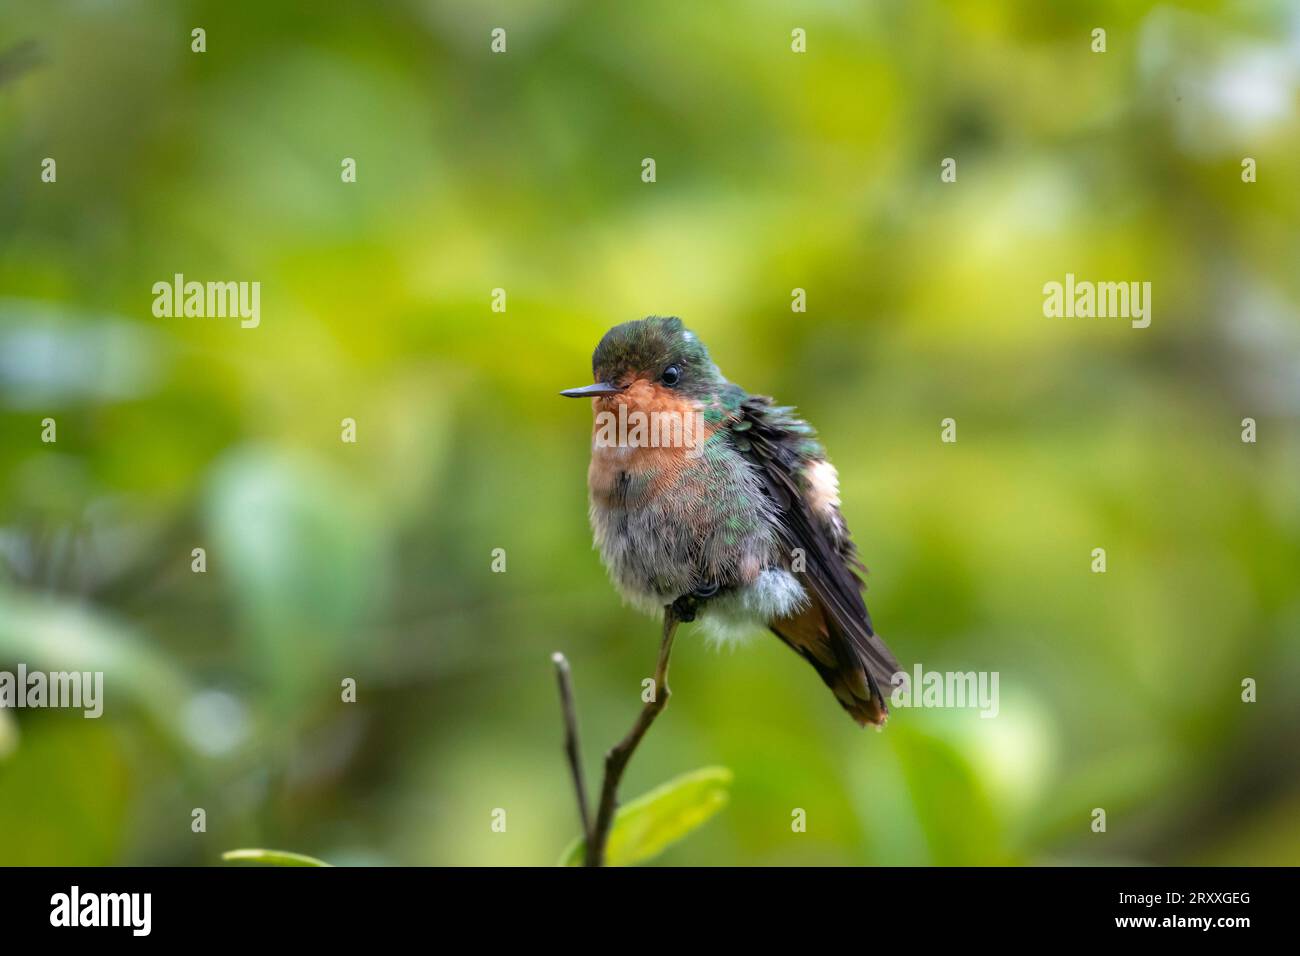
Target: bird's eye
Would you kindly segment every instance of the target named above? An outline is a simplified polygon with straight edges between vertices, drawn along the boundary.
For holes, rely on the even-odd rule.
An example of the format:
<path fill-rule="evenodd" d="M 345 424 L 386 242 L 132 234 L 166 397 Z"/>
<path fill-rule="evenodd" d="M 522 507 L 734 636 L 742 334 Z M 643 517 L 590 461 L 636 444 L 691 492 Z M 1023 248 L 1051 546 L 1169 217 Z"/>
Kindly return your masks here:
<path fill-rule="evenodd" d="M 681 375 L 681 371 L 678 365 L 671 365 L 666 368 L 662 374 L 661 379 L 664 384 L 670 387 L 675 386 L 679 382 Z"/>

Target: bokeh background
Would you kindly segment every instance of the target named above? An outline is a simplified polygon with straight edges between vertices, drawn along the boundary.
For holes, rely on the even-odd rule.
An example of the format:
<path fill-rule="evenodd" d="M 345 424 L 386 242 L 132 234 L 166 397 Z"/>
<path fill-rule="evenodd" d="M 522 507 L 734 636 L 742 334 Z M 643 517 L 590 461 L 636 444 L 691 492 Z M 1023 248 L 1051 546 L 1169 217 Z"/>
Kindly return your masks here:
<path fill-rule="evenodd" d="M 589 352 L 608 325 L 650 313 L 682 315 L 733 380 L 801 407 L 840 466 L 846 514 L 871 572 L 868 599 L 878 626 L 906 666 L 1000 672 L 1002 712 L 899 710 L 883 734 L 858 731 L 808 667 L 768 634 L 722 654 L 685 629 L 674 656 L 674 699 L 627 772 L 626 798 L 700 765 L 734 770 L 730 805 L 659 859 L 670 864 L 1300 863 L 1300 322 L 1300 10 L 1287 0 L 1248 2 L 519 2 L 232 3 L 227 0 L 7 0 L 0 21 L 0 666 L 106 671 L 106 714 L 0 710 L 0 864 L 211 864 L 233 846 L 279 846 L 343 863 L 549 865 L 577 831 L 549 654 L 562 648 L 573 663 L 589 771 L 630 724 L 655 653 L 657 624 L 620 606 L 589 543 L 585 484 L 590 412 L 555 391 L 589 381 Z M 1044 318 L 1042 286 L 1067 274 L 1153 283 L 1153 322 Z M 190 279 L 261 281 L 261 322 L 153 317 L 151 286 L 180 272 Z M 507 28 L 507 54 L 489 53 L 491 28 Z M 942 158 L 958 159 L 958 182 L 940 182 Z M 939 442 L 944 417 L 957 419 L 958 443 Z M 1092 548 L 1107 549 L 1108 573 L 1091 573 Z M 1257 419 L 1259 442 L 1241 442 L 1242 418 Z M 207 29 L 207 53 L 190 52 L 192 28 Z M 45 156 L 57 159 L 57 184 L 39 181 Z M 341 183 L 342 158 L 357 159 L 358 182 Z M 358 702 L 340 702 L 342 678 L 358 681 Z M 39 440 L 44 417 L 57 419 L 57 444 Z M 790 52 L 793 28 L 807 30 L 807 54 Z M 1091 52 L 1092 28 L 1108 30 L 1106 54 Z M 642 158 L 657 160 L 657 183 L 640 181 Z M 1258 183 L 1241 182 L 1245 156 L 1258 161 Z M 344 417 L 357 420 L 357 443 L 339 440 Z M 190 571 L 194 547 L 207 549 L 207 573 Z M 1258 681 L 1258 703 L 1240 701 L 1245 677 Z M 807 313 L 790 310 L 793 288 L 807 289 Z M 490 310 L 492 289 L 507 289 L 507 312 Z"/>

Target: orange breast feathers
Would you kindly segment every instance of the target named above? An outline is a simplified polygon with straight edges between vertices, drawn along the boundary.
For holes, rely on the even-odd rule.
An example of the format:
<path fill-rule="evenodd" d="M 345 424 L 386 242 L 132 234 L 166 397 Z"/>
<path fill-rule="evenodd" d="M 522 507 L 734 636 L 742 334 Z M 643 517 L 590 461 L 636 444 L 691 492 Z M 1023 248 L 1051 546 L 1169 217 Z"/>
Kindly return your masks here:
<path fill-rule="evenodd" d="M 652 495 L 677 483 L 683 472 L 702 461 L 703 444 L 716 429 L 704 421 L 701 405 L 693 399 L 658 383 L 639 377 L 619 394 L 593 399 L 594 420 L 589 485 L 594 502 L 612 503 L 616 487 L 629 478 L 644 478 L 643 493 Z"/>

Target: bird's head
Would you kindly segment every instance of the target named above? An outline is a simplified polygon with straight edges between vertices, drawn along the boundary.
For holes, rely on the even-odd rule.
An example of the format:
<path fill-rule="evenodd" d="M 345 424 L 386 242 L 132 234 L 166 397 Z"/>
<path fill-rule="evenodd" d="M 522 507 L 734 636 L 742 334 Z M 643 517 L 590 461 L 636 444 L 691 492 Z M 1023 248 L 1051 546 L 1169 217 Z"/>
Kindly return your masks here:
<path fill-rule="evenodd" d="M 724 378 L 710 359 L 706 346 L 675 317 L 651 316 L 612 327 L 603 337 L 592 355 L 594 384 L 562 391 L 561 395 L 578 398 L 619 395 L 635 387 L 656 391 L 665 390 L 681 397 L 703 401 L 715 394 Z"/>

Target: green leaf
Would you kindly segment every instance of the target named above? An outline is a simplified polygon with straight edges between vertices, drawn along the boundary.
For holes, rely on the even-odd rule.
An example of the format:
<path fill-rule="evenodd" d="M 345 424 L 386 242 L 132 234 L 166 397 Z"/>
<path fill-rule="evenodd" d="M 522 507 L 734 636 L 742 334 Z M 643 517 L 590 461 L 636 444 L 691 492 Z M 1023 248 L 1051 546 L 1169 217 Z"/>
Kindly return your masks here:
<path fill-rule="evenodd" d="M 221 854 L 224 861 L 241 861 L 257 863 L 272 866 L 297 867 L 331 867 L 331 864 L 306 855 L 285 851 L 255 848 L 231 850 Z"/>
<path fill-rule="evenodd" d="M 703 768 L 674 778 L 617 810 L 606 849 L 606 864 L 612 866 L 626 866 L 649 860 L 703 824 L 727 803 L 734 773 L 728 768 L 717 766 Z M 584 861 L 586 840 L 580 836 L 566 848 L 559 861 L 561 866 L 580 866 Z"/>

